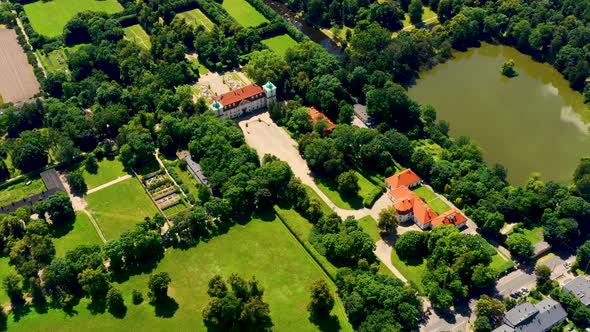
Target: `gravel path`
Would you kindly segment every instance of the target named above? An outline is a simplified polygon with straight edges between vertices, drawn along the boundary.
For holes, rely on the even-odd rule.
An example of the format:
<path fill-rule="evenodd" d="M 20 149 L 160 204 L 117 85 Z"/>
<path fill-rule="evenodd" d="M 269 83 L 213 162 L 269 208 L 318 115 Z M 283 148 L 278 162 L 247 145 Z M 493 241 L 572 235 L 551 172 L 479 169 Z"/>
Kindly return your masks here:
<path fill-rule="evenodd" d="M 90 190 L 88 190 L 87 195 L 106 188 L 117 183 L 124 181 L 132 177 L 131 175 L 127 174 L 128 175 L 121 176 L 116 179 L 99 186 L 94 188 Z"/>

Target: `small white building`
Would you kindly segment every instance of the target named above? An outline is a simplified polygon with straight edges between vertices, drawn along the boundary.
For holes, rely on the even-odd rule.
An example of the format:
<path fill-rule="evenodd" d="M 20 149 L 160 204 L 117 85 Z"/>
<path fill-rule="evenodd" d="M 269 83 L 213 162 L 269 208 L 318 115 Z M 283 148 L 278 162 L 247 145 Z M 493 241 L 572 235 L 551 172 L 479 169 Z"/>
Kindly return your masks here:
<path fill-rule="evenodd" d="M 271 101 L 276 99 L 276 87 L 272 82 L 268 82 L 262 87 L 252 84 L 239 89 L 233 90 L 218 97 L 214 97 L 209 108 L 215 112 L 220 117 L 235 118 L 266 108 Z"/>

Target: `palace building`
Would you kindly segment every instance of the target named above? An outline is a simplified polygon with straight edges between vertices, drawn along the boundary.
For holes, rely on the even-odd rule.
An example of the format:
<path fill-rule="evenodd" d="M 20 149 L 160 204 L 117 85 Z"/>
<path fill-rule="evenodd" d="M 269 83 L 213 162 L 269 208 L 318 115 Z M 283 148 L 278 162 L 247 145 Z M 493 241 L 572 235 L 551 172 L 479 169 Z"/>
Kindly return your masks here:
<path fill-rule="evenodd" d="M 276 87 L 272 82 L 267 82 L 263 87 L 253 84 L 237 89 L 216 97 L 212 98 L 211 103 L 209 108 L 215 112 L 220 117 L 235 118 L 255 112 L 261 109 L 266 108 L 271 101 L 276 99 Z"/>

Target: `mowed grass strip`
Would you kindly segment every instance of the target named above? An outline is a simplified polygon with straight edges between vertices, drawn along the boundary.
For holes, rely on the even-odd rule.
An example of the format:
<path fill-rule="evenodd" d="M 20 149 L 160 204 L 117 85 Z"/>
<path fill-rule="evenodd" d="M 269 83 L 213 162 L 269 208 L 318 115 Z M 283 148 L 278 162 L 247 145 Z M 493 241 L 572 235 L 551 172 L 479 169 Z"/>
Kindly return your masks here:
<path fill-rule="evenodd" d="M 122 232 L 130 229 L 146 217 L 151 217 L 159 212 L 139 182 L 136 178 L 130 178 L 85 196 L 88 203 L 88 208 L 93 215 L 107 240 L 117 239 Z"/>
<path fill-rule="evenodd" d="M 401 260 L 397 254 L 395 249 L 392 250 L 391 262 L 394 267 L 410 282 L 416 286 L 420 293 L 424 294 L 423 276 L 426 269 L 426 260 L 424 259 L 419 262 L 405 262 Z"/>
<path fill-rule="evenodd" d="M 9 260 L 11 260 L 7 257 L 1 257 L 0 260 L 0 280 L 4 280 L 5 277 L 10 274 L 18 274 L 13 266 L 9 265 Z M 3 287 L 1 292 L 0 290 L 0 304 L 3 307 L 9 304 L 10 304 L 10 300 Z"/>
<path fill-rule="evenodd" d="M 432 190 L 425 186 L 421 186 L 414 189 L 413 190 L 416 195 L 417 195 L 433 209 L 437 214 L 441 214 L 451 209 L 448 205 L 437 196 Z"/>
<path fill-rule="evenodd" d="M 280 222 L 274 218 L 269 220 L 254 219 L 244 226 L 234 226 L 225 234 L 216 237 L 207 242 L 200 242 L 196 247 L 185 250 L 169 249 L 153 273 L 168 272 L 172 280 L 168 292 L 178 305 L 177 311 L 169 318 L 156 317 L 154 307 L 147 303 L 147 298 L 141 305 L 132 305 L 131 300 L 131 289 L 141 290 L 146 299 L 148 274 L 134 276 L 124 283 L 113 285 L 122 291 L 128 311 L 123 319 L 114 318 L 110 313 L 92 314 L 86 309 L 89 301 L 85 299 L 69 315 L 60 310 L 51 309 L 45 314 L 39 314 L 33 310 L 16 323 L 11 315 L 8 325 L 8 331 L 99 331 L 206 331 L 202 318 L 202 310 L 209 300 L 207 293 L 208 281 L 217 273 L 227 278 L 232 273 L 236 273 L 248 280 L 254 275 L 264 289 L 264 301 L 269 303 L 274 331 L 313 331 L 319 329 L 309 321 L 309 313 L 306 308 L 310 300 L 309 286 L 318 279 L 326 279 L 325 275 Z M 346 319 L 342 302 L 336 297 L 336 304 L 332 313 L 338 317 L 342 331 L 353 331 Z M 332 293 L 335 297 L 335 286 L 328 280 Z"/>
<path fill-rule="evenodd" d="M 78 211 L 76 214 L 76 219 L 72 229 L 66 234 L 58 238 L 54 238 L 53 241 L 56 252 L 56 256 L 65 256 L 65 253 L 75 248 L 80 245 L 95 245 L 93 244 L 101 245 L 103 244 L 91 221 L 87 215 L 83 212 Z"/>
<path fill-rule="evenodd" d="M 222 7 L 233 17 L 234 17 L 239 24 L 245 27 L 255 27 L 263 23 L 269 22 L 261 13 L 257 11 L 254 7 L 244 0 L 223 0 Z"/>
<path fill-rule="evenodd" d="M 293 47 L 297 45 L 297 41 L 295 41 L 292 37 L 287 34 L 276 36 L 268 39 L 262 40 L 262 43 L 280 55 L 284 56 L 288 48 Z"/>
<path fill-rule="evenodd" d="M 31 180 L 30 179 L 31 183 L 27 185 L 28 180 L 21 181 L 15 184 L 2 189 L 0 189 L 0 206 L 4 206 L 9 204 L 20 200 L 30 196 L 36 194 L 40 193 L 46 189 L 45 185 L 41 178 L 35 178 Z"/>
<path fill-rule="evenodd" d="M 123 29 L 126 37 L 128 39 L 139 44 L 141 46 L 149 50 L 151 47 L 151 43 L 149 35 L 147 34 L 139 24 L 137 24 Z"/>
<path fill-rule="evenodd" d="M 24 5 L 24 9 L 34 30 L 40 34 L 50 37 L 60 36 L 63 32 L 63 29 L 69 20 L 78 13 L 86 11 L 101 12 L 105 12 L 111 14 L 124 10 L 117 0 L 60 0 L 44 1 L 40 0 L 38 1 L 29 3 Z"/>
<path fill-rule="evenodd" d="M 90 173 L 83 167 L 83 176 L 87 184 L 88 189 L 92 189 L 116 179 L 127 174 L 124 169 L 124 167 L 118 158 L 104 158 L 98 162 L 98 169 L 96 174 Z"/>
<path fill-rule="evenodd" d="M 194 26 L 203 25 L 208 30 L 212 30 L 215 24 L 199 9 L 197 8 L 191 10 L 179 13 L 177 15 L 183 18 L 190 24 Z"/>
<path fill-rule="evenodd" d="M 352 209 L 354 210 L 363 208 L 363 200 L 377 187 L 361 174 L 355 171 L 355 173 L 359 180 L 358 182 L 360 189 L 357 197 L 349 197 L 342 195 L 338 192 L 338 185 L 337 180 L 318 177 L 314 179 L 319 189 L 338 207 L 344 209 Z"/>

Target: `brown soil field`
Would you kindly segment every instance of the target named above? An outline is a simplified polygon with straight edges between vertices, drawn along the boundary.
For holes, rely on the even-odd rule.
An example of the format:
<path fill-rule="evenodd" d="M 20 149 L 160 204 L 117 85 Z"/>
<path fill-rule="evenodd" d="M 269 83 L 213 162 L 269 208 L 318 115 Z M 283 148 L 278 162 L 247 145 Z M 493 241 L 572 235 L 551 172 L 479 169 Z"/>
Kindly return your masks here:
<path fill-rule="evenodd" d="M 26 55 L 17 41 L 17 36 L 14 30 L 8 29 L 0 28 L 0 94 L 5 102 L 9 102 L 16 103 L 28 100 L 37 94 L 40 90 L 40 86 L 33 72 L 33 69 L 28 62 Z"/>

